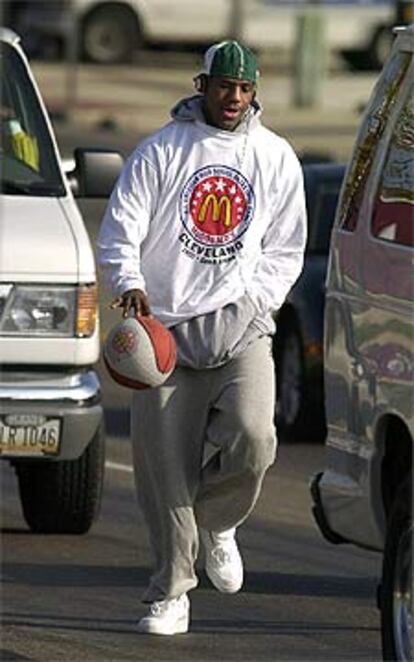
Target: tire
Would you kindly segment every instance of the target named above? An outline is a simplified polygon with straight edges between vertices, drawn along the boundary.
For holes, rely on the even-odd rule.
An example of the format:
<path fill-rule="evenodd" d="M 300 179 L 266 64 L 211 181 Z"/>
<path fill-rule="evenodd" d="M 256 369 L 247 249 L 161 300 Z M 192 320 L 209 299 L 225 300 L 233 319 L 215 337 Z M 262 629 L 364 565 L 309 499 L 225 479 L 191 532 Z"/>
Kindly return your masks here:
<path fill-rule="evenodd" d="M 98 8 L 85 19 L 82 32 L 82 49 L 85 59 L 100 64 L 115 64 L 128 62 L 132 60 L 134 51 L 142 45 L 141 35 L 137 18 L 132 12 L 120 7 L 103 6 Z"/>
<path fill-rule="evenodd" d="M 412 489 L 412 472 L 405 478 L 398 491 L 388 520 L 380 594 L 382 651 L 384 660 L 412 661 L 414 652 L 412 648 L 413 607 L 412 588 L 412 542 L 413 528 L 411 507 Z"/>
<path fill-rule="evenodd" d="M 281 436 L 288 441 L 316 440 L 323 439 L 325 428 L 323 411 L 318 411 L 312 403 L 308 394 L 308 387 L 302 339 L 296 320 L 289 319 L 282 322 L 282 326 L 275 339 L 276 375 L 277 394 L 276 405 L 276 423 Z"/>
<path fill-rule="evenodd" d="M 58 461 L 18 462 L 16 468 L 21 503 L 25 520 L 32 531 L 37 533 L 60 534 L 82 534 L 87 532 L 98 515 L 100 507 L 104 473 L 104 439 L 103 428 L 100 427 L 84 452 L 78 459 L 69 461 Z"/>
<path fill-rule="evenodd" d="M 377 30 L 372 40 L 368 53 L 368 57 L 371 68 L 378 70 L 382 69 L 384 64 L 387 59 L 392 47 L 394 37 L 391 26 L 389 27 L 382 27 Z"/>

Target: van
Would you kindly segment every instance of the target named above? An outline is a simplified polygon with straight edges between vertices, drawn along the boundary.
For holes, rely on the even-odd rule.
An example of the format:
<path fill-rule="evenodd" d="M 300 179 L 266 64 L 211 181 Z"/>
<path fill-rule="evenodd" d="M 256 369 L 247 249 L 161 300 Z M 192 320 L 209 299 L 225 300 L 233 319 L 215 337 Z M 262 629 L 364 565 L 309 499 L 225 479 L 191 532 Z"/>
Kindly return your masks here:
<path fill-rule="evenodd" d="M 65 176 L 52 127 L 26 57 L 14 32 L 0 28 L 0 62 L 1 68 L 0 111 L 1 133 L 0 165 L 1 179 L 0 213 L 0 458 L 11 463 L 15 469 L 24 517 L 32 531 L 52 533 L 85 533 L 98 514 L 103 481 L 104 461 L 104 433 L 99 381 L 94 366 L 99 356 L 99 332 L 97 280 L 92 248 L 74 196 L 97 197 L 108 196 L 122 166 L 122 157 L 117 153 L 80 149 L 75 150 L 75 170 Z"/>
<path fill-rule="evenodd" d="M 332 233 L 326 287 L 324 353 L 327 432 L 325 469 L 313 478 L 311 485 L 316 520 L 323 535 L 332 543 L 348 542 L 383 553 L 383 568 L 379 594 L 383 651 L 385 660 L 413 660 L 412 535 L 412 502 L 414 419 L 414 349 L 413 336 L 414 302 L 414 24 L 396 31 L 397 37 L 389 58 L 377 82 L 365 112 L 341 192 Z"/>
<path fill-rule="evenodd" d="M 37 32 L 39 42 L 44 45 L 46 36 L 69 43 L 69 50 L 78 41 L 80 54 L 91 61 L 108 64 L 130 61 L 135 51 L 145 46 L 164 44 L 205 44 L 236 37 L 256 50 L 270 49 L 283 50 L 295 48 L 299 17 L 308 12 L 319 12 L 324 20 L 324 34 L 328 48 L 336 52 L 354 50 L 365 52 L 374 67 L 383 62 L 384 52 L 388 53 L 391 31 L 395 18 L 395 8 L 392 0 L 323 0 L 315 5 L 307 0 L 210 0 L 206 2 L 190 0 L 62 0 L 53 3 L 49 0 L 38 0 L 34 2 L 18 3 L 9 2 L 9 19 L 12 28 L 18 25 L 30 42 L 34 43 Z M 317 40 L 316 30 L 312 37 Z M 311 25 L 305 29 L 315 30 Z"/>

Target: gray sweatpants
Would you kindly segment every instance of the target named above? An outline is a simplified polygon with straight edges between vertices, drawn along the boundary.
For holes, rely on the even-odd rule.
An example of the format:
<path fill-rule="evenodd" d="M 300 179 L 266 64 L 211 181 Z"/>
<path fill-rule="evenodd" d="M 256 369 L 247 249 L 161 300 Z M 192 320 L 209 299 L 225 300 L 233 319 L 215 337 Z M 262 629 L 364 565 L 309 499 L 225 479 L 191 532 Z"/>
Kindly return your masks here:
<path fill-rule="evenodd" d="M 148 529 L 155 560 L 154 572 L 143 598 L 145 602 L 178 596 L 195 587 L 198 582 L 194 567 L 198 552 L 198 526 L 218 532 L 239 525 L 251 512 L 258 497 L 265 472 L 275 459 L 276 437 L 273 420 L 275 395 L 274 372 L 270 338 L 263 337 L 251 344 L 246 350 L 223 366 L 211 369 L 197 370 L 179 367 L 162 387 L 134 392 L 132 404 L 132 440 L 135 476 L 138 497 Z M 206 449 L 214 449 L 206 460 Z"/>

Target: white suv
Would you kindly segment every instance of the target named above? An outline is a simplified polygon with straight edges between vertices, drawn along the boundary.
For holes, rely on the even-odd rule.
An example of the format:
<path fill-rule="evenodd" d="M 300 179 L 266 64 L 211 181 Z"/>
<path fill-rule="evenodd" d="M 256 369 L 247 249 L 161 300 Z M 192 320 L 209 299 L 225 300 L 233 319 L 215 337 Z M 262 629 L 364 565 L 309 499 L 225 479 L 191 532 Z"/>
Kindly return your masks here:
<path fill-rule="evenodd" d="M 84 196 L 107 196 L 122 165 L 120 154 L 79 149 L 75 151 L 76 168 L 67 178 L 63 172 L 51 125 L 18 38 L 12 31 L 0 29 L 0 60 L 1 68 L 0 111 L 1 132 L 0 165 L 1 179 L 0 274 L 0 458 L 10 460 L 16 469 L 22 506 L 26 521 L 33 530 L 47 532 L 83 533 L 88 530 L 98 512 L 103 479 L 104 443 L 99 382 L 93 368 L 99 354 L 98 297 L 93 252 L 72 191 Z"/>
<path fill-rule="evenodd" d="M 327 429 L 327 467 L 313 479 L 311 488 L 316 519 L 324 536 L 333 543 L 351 542 L 363 547 L 384 552 L 383 573 L 379 595 L 382 618 L 382 635 L 384 660 L 409 660 L 413 659 L 412 502 L 414 423 L 414 268 L 414 25 L 398 31 L 392 52 L 378 80 L 365 113 L 341 193 L 332 234 L 326 292 L 324 353 Z"/>

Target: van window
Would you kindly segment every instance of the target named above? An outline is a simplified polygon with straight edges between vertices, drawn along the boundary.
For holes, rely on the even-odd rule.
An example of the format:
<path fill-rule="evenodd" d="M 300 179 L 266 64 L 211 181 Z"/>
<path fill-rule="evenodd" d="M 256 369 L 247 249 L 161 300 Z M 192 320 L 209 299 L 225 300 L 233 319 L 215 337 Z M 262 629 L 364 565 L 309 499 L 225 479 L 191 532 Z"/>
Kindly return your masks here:
<path fill-rule="evenodd" d="M 414 246 L 414 104 L 414 86 L 411 87 L 410 93 L 396 124 L 385 161 L 374 205 L 371 227 L 372 235 L 382 240 L 408 246 Z"/>
<path fill-rule="evenodd" d="M 1 189 L 2 193 L 10 195 L 57 196 L 66 194 L 49 131 L 39 102 L 34 90 L 23 61 L 16 50 L 7 43 L 2 43 L 0 54 L 1 79 L 0 88 L 0 157 Z"/>
<path fill-rule="evenodd" d="M 387 65 L 374 90 L 370 105 L 370 109 L 361 125 L 358 137 L 357 144 L 349 169 L 342 199 L 339 220 L 340 227 L 344 230 L 355 231 L 359 211 L 362 201 L 366 182 L 368 178 L 379 140 L 385 129 L 387 117 L 396 99 L 399 90 L 407 72 L 411 59 L 411 53 L 397 52 Z"/>

